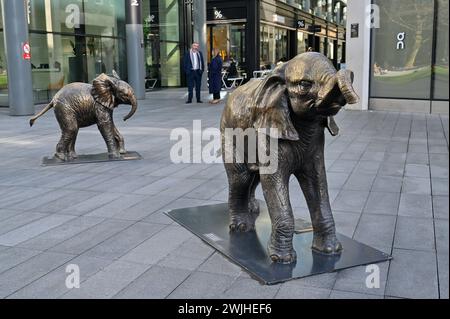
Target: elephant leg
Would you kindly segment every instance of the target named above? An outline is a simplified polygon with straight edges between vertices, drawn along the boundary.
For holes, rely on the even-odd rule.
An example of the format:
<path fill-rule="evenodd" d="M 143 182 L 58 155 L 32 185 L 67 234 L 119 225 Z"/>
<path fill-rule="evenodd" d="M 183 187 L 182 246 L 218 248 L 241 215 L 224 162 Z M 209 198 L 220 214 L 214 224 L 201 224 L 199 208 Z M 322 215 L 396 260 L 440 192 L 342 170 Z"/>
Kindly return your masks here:
<path fill-rule="evenodd" d="M 342 246 L 336 236 L 336 231 L 329 198 L 325 167 L 323 163 L 317 166 L 305 168 L 302 172 L 295 173 L 304 194 L 310 213 L 314 231 L 312 249 L 319 252 L 329 254 L 337 254 L 342 250 Z"/>
<path fill-rule="evenodd" d="M 69 146 L 69 155 L 68 153 L 69 160 L 73 160 L 77 158 L 78 157 L 75 150 L 75 146 L 78 133 L 78 127 L 74 132 L 70 143 Z"/>
<path fill-rule="evenodd" d="M 117 128 L 117 127 L 114 126 L 114 135 L 118 149 L 119 149 L 120 154 L 126 154 L 127 152 L 125 149 L 124 139 L 123 137 Z"/>
<path fill-rule="evenodd" d="M 68 126 L 64 126 L 59 143 L 57 144 L 55 156 L 57 158 L 65 161 L 67 160 L 71 160 L 70 154 L 71 150 L 71 145 L 75 143 L 74 141 L 76 138 L 78 131 L 78 127 L 75 125 L 66 125 Z"/>
<path fill-rule="evenodd" d="M 97 124 L 99 130 L 102 135 L 103 139 L 104 139 L 108 150 L 109 156 L 113 158 L 119 158 L 120 156 L 119 150 L 116 143 L 114 128 L 114 124 L 110 121 L 102 121 Z"/>
<path fill-rule="evenodd" d="M 226 168 L 229 182 L 229 200 L 230 222 L 230 230 L 233 231 L 245 232 L 255 230 L 255 222 L 259 212 L 256 207 L 252 208 L 250 205 L 255 203 L 250 201 L 251 192 L 255 181 L 256 175 L 247 169 L 244 164 L 226 164 Z"/>
<path fill-rule="evenodd" d="M 272 233 L 268 248 L 270 257 L 273 262 L 288 264 L 296 262 L 296 253 L 293 247 L 293 239 L 295 227 L 295 223 L 289 197 L 289 174 L 279 171 L 274 174 L 261 175 L 261 183 L 265 198 L 268 208 L 272 224 Z"/>
<path fill-rule="evenodd" d="M 259 204 L 255 197 L 255 193 L 258 186 L 260 182 L 260 178 L 259 174 L 254 174 L 255 176 L 252 183 L 250 187 L 249 200 L 248 207 L 249 205 L 249 210 L 250 214 L 256 215 L 255 219 L 255 221 L 258 215 L 259 217 L 260 209 Z"/>

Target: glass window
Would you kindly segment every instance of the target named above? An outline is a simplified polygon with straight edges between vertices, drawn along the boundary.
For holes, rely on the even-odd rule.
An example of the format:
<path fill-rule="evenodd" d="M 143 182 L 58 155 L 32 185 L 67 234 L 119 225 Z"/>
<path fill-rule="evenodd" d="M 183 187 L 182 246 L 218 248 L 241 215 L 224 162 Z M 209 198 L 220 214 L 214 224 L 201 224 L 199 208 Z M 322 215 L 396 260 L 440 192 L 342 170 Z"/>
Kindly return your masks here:
<path fill-rule="evenodd" d="M 147 78 L 158 79 L 158 86 L 166 87 L 181 86 L 181 52 L 180 29 L 179 19 L 180 19 L 180 0 L 142 0 L 145 45 L 146 67 Z"/>
<path fill-rule="evenodd" d="M 430 99 L 432 49 L 434 5 L 434 0 L 398 0 L 394 1 L 384 0 L 376 0 L 375 2 L 380 8 L 380 29 L 373 29 L 372 49 L 371 96 L 383 98 L 405 98 Z M 406 11 L 405 8 L 413 8 Z"/>
<path fill-rule="evenodd" d="M 260 57 L 261 69 L 273 69 L 278 63 L 282 62 L 287 61 L 288 55 L 288 30 L 272 26 L 261 24 L 261 42 Z"/>
<path fill-rule="evenodd" d="M 436 53 L 435 78 L 433 99 L 441 99 L 448 100 L 449 98 L 449 41 L 448 43 L 449 35 L 448 21 L 449 3 L 447 0 L 438 0 L 438 10 L 437 24 Z"/>
<path fill-rule="evenodd" d="M 307 34 L 303 32 L 297 32 L 298 43 L 297 52 L 299 54 L 309 51 L 308 50 L 309 45 L 308 40 L 308 34 Z"/>
<path fill-rule="evenodd" d="M 7 64 L 5 48 L 4 43 L 4 35 L 2 30 L 0 30 L 0 100 L 2 97 L 7 97 L 8 93 L 8 83 L 7 68 Z M 1 102 L 0 105 L 4 104 L 4 102 Z"/>
<path fill-rule="evenodd" d="M 77 1 L 71 0 L 34 0 L 30 2 L 30 26 L 30 30 L 35 30 L 51 32 L 55 32 L 74 33 L 77 29 L 84 33 L 96 35 L 123 37 L 125 30 L 125 4 L 124 0 L 103 0 L 97 1 L 81 0 Z"/>

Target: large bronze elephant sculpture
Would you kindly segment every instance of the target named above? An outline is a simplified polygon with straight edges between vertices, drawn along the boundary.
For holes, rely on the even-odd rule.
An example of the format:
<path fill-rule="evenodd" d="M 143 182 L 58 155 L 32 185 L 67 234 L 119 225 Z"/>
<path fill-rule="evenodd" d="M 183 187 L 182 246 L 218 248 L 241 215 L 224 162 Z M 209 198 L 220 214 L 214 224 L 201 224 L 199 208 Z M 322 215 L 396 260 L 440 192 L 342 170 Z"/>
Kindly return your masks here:
<path fill-rule="evenodd" d="M 222 151 L 229 184 L 230 231 L 235 232 L 253 231 L 259 211 L 258 203 L 255 199 L 255 190 L 260 183 L 270 214 L 272 225 L 272 233 L 268 248 L 270 258 L 273 262 L 284 263 L 292 263 L 296 261 L 296 253 L 293 247 L 294 219 L 289 196 L 289 182 L 292 175 L 296 177 L 304 194 L 310 213 L 314 231 L 312 247 L 314 251 L 329 254 L 339 254 L 343 247 L 336 237 L 336 231 L 329 198 L 324 156 L 325 127 L 334 135 L 338 134 L 338 128 L 333 118 L 344 105 L 357 103 L 359 98 L 352 88 L 353 72 L 346 70 L 337 71 L 329 60 L 321 53 L 309 52 L 300 55 L 276 68 L 271 75 L 262 80 L 253 80 L 237 89 L 229 96 L 221 121 Z M 226 146 L 224 135 L 227 129 L 264 129 L 274 128 L 278 130 L 276 136 L 264 135 L 265 139 L 277 138 L 278 146 L 278 166 L 272 174 L 262 174 L 260 163 L 226 162 Z M 230 147 L 236 147 L 234 142 Z"/>
<path fill-rule="evenodd" d="M 131 105 L 131 112 L 123 119 L 125 121 L 132 117 L 137 110 L 137 100 L 133 90 L 129 84 L 119 79 L 115 72 L 114 76 L 109 76 L 105 74 L 101 74 L 94 80 L 92 85 L 84 83 L 71 83 L 62 88 L 54 97 L 48 106 L 30 120 L 30 127 L 34 124 L 37 119 L 53 108 L 62 132 L 61 139 L 57 145 L 55 157 L 64 161 L 69 161 L 77 158 L 75 150 L 75 144 L 79 129 L 96 124 L 106 143 L 110 158 L 119 158 L 121 154 L 126 154 L 124 139 L 114 124 L 113 115 L 113 110 L 120 104 L 126 104 Z"/>

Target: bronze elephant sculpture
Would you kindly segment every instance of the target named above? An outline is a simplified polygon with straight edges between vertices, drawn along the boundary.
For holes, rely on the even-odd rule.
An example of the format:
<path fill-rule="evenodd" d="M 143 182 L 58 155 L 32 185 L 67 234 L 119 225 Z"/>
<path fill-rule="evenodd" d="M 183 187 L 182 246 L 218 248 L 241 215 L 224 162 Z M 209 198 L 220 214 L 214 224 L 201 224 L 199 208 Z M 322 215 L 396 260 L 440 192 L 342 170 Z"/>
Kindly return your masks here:
<path fill-rule="evenodd" d="M 324 156 L 325 128 L 333 135 L 338 135 L 338 128 L 333 118 L 344 105 L 357 103 L 359 99 L 352 86 L 353 80 L 353 72 L 346 70 L 337 71 L 329 60 L 321 53 L 309 52 L 300 55 L 276 68 L 268 77 L 262 80 L 253 80 L 235 90 L 229 97 L 221 120 L 222 150 L 229 186 L 230 231 L 235 232 L 254 231 L 255 221 L 259 214 L 259 208 L 255 196 L 255 190 L 260 183 L 272 222 L 272 233 L 268 248 L 270 258 L 273 262 L 284 263 L 296 263 L 296 253 L 293 246 L 293 240 L 295 223 L 289 196 L 289 182 L 292 175 L 298 180 L 308 205 L 314 232 L 312 246 L 313 251 L 328 254 L 339 254 L 343 247 L 336 237 L 336 231 L 329 198 Z M 225 161 L 227 149 L 224 137 L 226 130 L 231 129 L 263 129 L 275 128 L 279 132 L 274 136 L 264 135 L 265 139 L 275 138 L 278 143 L 277 156 L 278 164 L 276 170 L 269 174 L 261 174 L 261 164 L 247 162 L 239 163 Z M 236 147 L 234 141 L 230 147 Z"/>
<path fill-rule="evenodd" d="M 126 104 L 131 105 L 131 112 L 123 119 L 125 121 L 132 117 L 137 110 L 137 100 L 131 86 L 127 83 L 119 79 L 116 73 L 112 77 L 105 74 L 100 74 L 97 78 L 93 80 L 93 84 L 79 83 L 71 83 L 62 88 L 54 97 L 48 106 L 47 106 L 38 114 L 30 119 L 30 127 L 34 124 L 37 119 L 53 108 L 60 127 L 62 132 L 61 139 L 57 145 L 55 157 L 64 161 L 69 161 L 77 158 L 75 150 L 75 145 L 79 129 L 96 124 L 104 139 L 107 145 L 108 153 L 111 158 L 119 158 L 121 154 L 126 153 L 123 137 L 115 126 L 113 118 L 113 110 L 120 104 Z"/>

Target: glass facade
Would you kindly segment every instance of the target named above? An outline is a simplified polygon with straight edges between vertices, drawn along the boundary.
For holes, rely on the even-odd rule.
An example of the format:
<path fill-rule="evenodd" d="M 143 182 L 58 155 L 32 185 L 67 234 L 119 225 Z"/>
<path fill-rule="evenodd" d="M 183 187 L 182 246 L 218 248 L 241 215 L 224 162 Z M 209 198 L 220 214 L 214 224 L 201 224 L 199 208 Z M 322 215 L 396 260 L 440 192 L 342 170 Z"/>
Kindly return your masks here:
<path fill-rule="evenodd" d="M 373 2 L 380 7 L 380 29 L 373 29 L 372 48 L 371 97 L 378 98 L 421 99 L 425 100 L 432 99 L 448 99 L 448 1 L 422 0 L 398 0 L 394 1 L 382 0 L 377 0 Z M 440 12 L 436 18 L 436 12 Z"/>
<path fill-rule="evenodd" d="M 178 0 L 142 0 L 143 12 L 143 17 L 146 65 L 146 73 L 147 79 L 153 79 L 157 80 L 157 86 L 164 87 L 176 87 L 182 85 L 181 70 L 181 66 L 182 50 L 185 45 L 182 40 L 182 36 L 180 28 L 180 18 L 182 10 L 182 1 Z"/>
<path fill-rule="evenodd" d="M 216 48 L 220 50 L 220 54 L 225 63 L 225 65 L 232 60 L 236 62 L 238 68 L 245 69 L 246 60 L 245 59 L 245 49 L 246 43 L 245 34 L 246 36 L 245 27 L 246 29 L 245 23 L 233 23 L 229 24 L 222 24 L 209 26 L 207 35 L 209 44 L 208 49 L 208 62 L 210 62 L 212 55 L 212 49 Z"/>
<path fill-rule="evenodd" d="M 8 99 L 8 86 L 7 65 L 6 54 L 4 41 L 3 24 L 3 20 L 2 7 L 0 4 L 0 105 L 7 105 Z"/>
<path fill-rule="evenodd" d="M 261 69 L 273 69 L 277 63 L 287 61 L 289 56 L 288 47 L 288 30 L 281 28 L 263 24 L 261 26 L 261 32 L 260 39 L 261 43 L 260 54 L 260 59 Z"/>
<path fill-rule="evenodd" d="M 101 73 L 111 74 L 114 69 L 125 80 L 127 76 L 126 63 L 125 25 L 125 0 L 83 1 L 63 0 L 31 0 L 29 4 L 29 15 L 28 19 L 30 36 L 30 44 L 32 48 L 32 69 L 33 87 L 36 102 L 43 102 L 48 101 L 53 93 L 60 89 L 63 85 L 74 82 L 90 82 Z"/>

